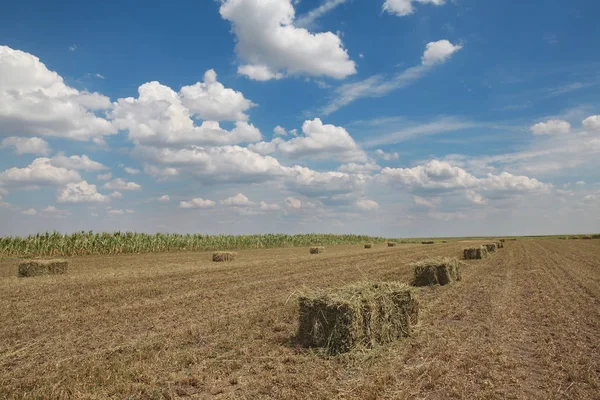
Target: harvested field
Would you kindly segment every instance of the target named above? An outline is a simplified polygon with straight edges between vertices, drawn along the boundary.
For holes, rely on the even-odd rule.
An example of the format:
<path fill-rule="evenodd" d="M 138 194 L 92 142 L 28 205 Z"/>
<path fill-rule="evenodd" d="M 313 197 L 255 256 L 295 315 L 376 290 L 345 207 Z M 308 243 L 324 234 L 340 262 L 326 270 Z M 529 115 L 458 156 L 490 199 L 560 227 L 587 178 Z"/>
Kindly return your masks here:
<path fill-rule="evenodd" d="M 18 259 L 2 258 L 0 264 L 0 399 L 95 399 L 206 398 L 352 399 L 598 399 L 600 381 L 600 240 L 522 240 L 510 243 L 493 257 L 469 262 L 463 270 L 461 284 L 416 289 L 420 302 L 420 321 L 411 337 L 369 350 L 328 357 L 296 345 L 293 340 L 298 330 L 298 307 L 294 297 L 304 288 L 332 288 L 365 280 L 410 282 L 413 272 L 408 263 L 432 256 L 461 257 L 464 243 L 455 242 L 426 248 L 418 244 L 376 247 L 365 253 L 362 246 L 329 246 L 323 257 L 313 257 L 303 248 L 256 250 L 242 250 L 236 263 L 213 264 L 209 253 L 184 252 L 113 256 L 88 256 L 69 259 L 69 274 L 28 279 L 17 278 Z"/>

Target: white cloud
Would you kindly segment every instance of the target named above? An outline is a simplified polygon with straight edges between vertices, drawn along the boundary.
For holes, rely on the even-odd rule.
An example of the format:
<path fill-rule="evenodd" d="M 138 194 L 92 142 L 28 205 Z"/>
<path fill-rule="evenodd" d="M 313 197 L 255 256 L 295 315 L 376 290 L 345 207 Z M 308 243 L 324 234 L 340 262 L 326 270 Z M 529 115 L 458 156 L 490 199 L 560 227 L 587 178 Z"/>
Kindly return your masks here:
<path fill-rule="evenodd" d="M 548 120 L 548 121 L 535 124 L 530 128 L 531 132 L 535 135 L 555 135 L 566 134 L 571 131 L 571 125 L 567 121 L 561 120 Z"/>
<path fill-rule="evenodd" d="M 279 136 L 287 136 L 288 132 L 282 127 L 278 125 L 273 129 L 274 135 Z"/>
<path fill-rule="evenodd" d="M 428 198 L 420 196 L 414 195 L 413 200 L 416 205 L 423 206 L 429 208 L 434 208 L 441 203 L 441 198 L 437 197 L 434 197 Z"/>
<path fill-rule="evenodd" d="M 323 124 L 319 117 L 311 121 L 309 120 L 305 121 L 302 127 L 303 136 L 293 138 L 287 141 L 280 138 L 276 138 L 271 142 L 261 142 L 249 147 L 260 153 L 266 154 L 277 151 L 291 158 L 333 159 L 343 161 L 366 161 L 366 155 L 355 142 L 346 130 L 342 127 L 336 126 L 329 124 Z"/>
<path fill-rule="evenodd" d="M 583 127 L 585 131 L 590 132 L 596 133 L 600 133 L 600 115 L 596 115 L 586 118 L 583 122 Z"/>
<path fill-rule="evenodd" d="M 338 6 L 344 4 L 349 0 L 325 0 L 320 6 L 297 18 L 296 22 L 296 26 L 301 27 L 308 28 L 312 26 L 315 21 Z"/>
<path fill-rule="evenodd" d="M 281 209 L 281 207 L 277 204 L 268 203 L 263 201 L 261 201 L 260 204 L 260 210 L 265 211 L 276 211 Z"/>
<path fill-rule="evenodd" d="M 96 185 L 90 184 L 84 181 L 73 183 L 69 183 L 58 192 L 57 201 L 60 203 L 102 203 L 107 202 L 110 200 L 108 196 L 103 195 L 97 192 Z"/>
<path fill-rule="evenodd" d="M 163 195 L 157 199 L 159 200 L 157 201 L 162 202 L 169 202 L 170 200 L 170 196 L 168 195 Z"/>
<path fill-rule="evenodd" d="M 108 211 L 109 216 L 110 215 L 124 215 L 125 213 L 125 211 L 121 209 L 112 209 Z"/>
<path fill-rule="evenodd" d="M 289 189 L 307 196 L 314 197 L 331 196 L 344 194 L 357 193 L 361 192 L 371 177 L 363 174 L 351 174 L 340 172 L 331 171 L 325 172 L 319 172 L 300 166 L 295 166 L 290 168 L 285 169 L 286 173 L 285 184 Z"/>
<path fill-rule="evenodd" d="M 442 63 L 447 61 L 453 54 L 462 49 L 462 45 L 454 45 L 447 40 L 438 40 L 440 41 L 432 42 L 428 43 L 422 58 L 422 63 L 424 66 L 428 66 Z"/>
<path fill-rule="evenodd" d="M 377 210 L 379 208 L 379 204 L 376 202 L 372 200 L 366 199 L 361 199 L 363 200 L 358 200 L 356 203 L 357 207 L 364 210 L 371 211 Z"/>
<path fill-rule="evenodd" d="M 236 196 L 230 197 L 226 199 L 221 201 L 221 204 L 232 206 L 246 206 L 252 204 L 246 196 L 239 192 Z"/>
<path fill-rule="evenodd" d="M 278 80 L 284 78 L 285 75 L 279 72 L 275 72 L 265 65 L 250 65 L 248 64 L 239 66 L 237 71 L 239 75 L 244 75 L 253 80 L 260 81 Z"/>
<path fill-rule="evenodd" d="M 140 173 L 141 171 L 138 169 L 127 167 L 124 168 L 124 169 L 126 173 L 133 175 L 136 175 Z"/>
<path fill-rule="evenodd" d="M 100 163 L 92 160 L 86 155 L 79 156 L 75 155 L 68 157 L 61 153 L 60 153 L 53 157 L 52 156 L 51 162 L 53 166 L 77 170 L 89 171 L 88 172 L 105 170 L 108 168 Z"/>
<path fill-rule="evenodd" d="M 238 101 L 237 93 L 232 95 L 229 103 L 222 99 L 223 104 L 216 103 L 209 106 L 210 101 L 218 101 L 213 98 L 201 98 L 198 93 L 201 89 L 195 89 L 196 98 L 186 102 L 195 108 L 189 110 L 182 102 L 182 98 L 172 89 L 157 82 L 148 82 L 138 88 L 139 95 L 137 99 L 129 97 L 120 99 L 114 104 L 114 108 L 109 114 L 117 128 L 129 131 L 129 139 L 137 144 L 174 145 L 224 145 L 258 141 L 262 139 L 260 131 L 251 124 L 244 121 L 237 121 L 233 130 L 229 131 L 222 129 L 217 121 L 205 120 L 198 126 L 192 118 L 204 106 L 203 114 L 217 116 L 218 112 L 234 114 L 240 112 L 240 106 L 232 103 Z M 220 95 L 225 98 L 228 96 Z"/>
<path fill-rule="evenodd" d="M 233 31 L 237 38 L 236 54 L 247 63 L 237 71 L 252 78 L 262 80 L 278 78 L 282 74 L 303 74 L 315 76 L 327 76 L 340 79 L 356 73 L 355 63 L 349 59 L 347 52 L 343 47 L 340 37 L 331 32 L 313 33 L 294 25 L 295 10 L 290 0 L 223 0 L 220 10 L 221 16 L 232 23 Z"/>
<path fill-rule="evenodd" d="M 7 137 L 1 142 L 0 148 L 6 148 L 13 147 L 18 155 L 25 154 L 47 155 L 51 152 L 48 144 L 45 140 L 35 137 L 30 138 L 18 137 Z"/>
<path fill-rule="evenodd" d="M 112 179 L 112 174 L 111 172 L 107 172 L 109 173 L 101 174 L 97 175 L 97 179 L 103 181 L 107 181 L 111 179 Z"/>
<path fill-rule="evenodd" d="M 415 2 L 426 4 L 429 3 L 437 6 L 445 4 L 445 0 L 385 0 L 383 6 L 383 10 L 391 14 L 399 16 L 406 16 L 415 12 L 413 4 Z"/>
<path fill-rule="evenodd" d="M 302 201 L 299 199 L 292 197 L 287 197 L 286 200 L 287 207 L 291 209 L 298 209 L 302 208 Z"/>
<path fill-rule="evenodd" d="M 398 160 L 400 155 L 396 152 L 391 152 L 387 153 L 381 149 L 377 149 L 375 153 L 377 157 L 382 159 L 386 161 L 394 160 Z"/>
<path fill-rule="evenodd" d="M 30 208 L 31 209 L 23 210 L 21 213 L 25 215 L 32 216 L 37 215 L 37 210 Z"/>
<path fill-rule="evenodd" d="M 215 202 L 211 200 L 207 200 L 200 198 L 195 198 L 190 201 L 186 202 L 187 201 L 181 201 L 179 207 L 179 208 L 186 209 L 194 209 L 211 208 L 215 206 Z"/>
<path fill-rule="evenodd" d="M 94 137 L 116 133 L 115 129 L 109 121 L 96 115 L 95 111 L 109 108 L 111 104 L 108 98 L 97 93 L 81 92 L 64 84 L 63 78 L 55 72 L 51 71 L 36 57 L 28 53 L 0 45 L 0 130 L 26 135 L 36 135 L 64 137 L 79 140 L 88 140 Z"/>
<path fill-rule="evenodd" d="M 411 67 L 397 74 L 390 79 L 386 79 L 381 75 L 374 75 L 361 81 L 341 85 L 335 91 L 335 97 L 329 104 L 320 111 L 327 115 L 361 98 L 370 98 L 383 96 L 393 91 L 406 87 L 422 77 L 438 64 L 448 61 L 452 55 L 462 49 L 462 45 L 454 45 L 445 39 L 440 41 L 428 43 L 422 57 L 420 65 Z"/>
<path fill-rule="evenodd" d="M 49 206 L 44 209 L 40 210 L 39 212 L 33 208 L 28 209 L 21 212 L 22 214 L 30 216 L 37 216 L 55 218 L 63 218 L 72 214 L 68 211 L 59 209 L 54 206 Z"/>
<path fill-rule="evenodd" d="M 356 164 L 358 163 L 347 163 L 349 164 L 344 164 L 338 167 L 338 171 L 350 174 L 368 174 L 372 172 L 380 170 L 381 168 L 380 166 L 374 163 Z"/>
<path fill-rule="evenodd" d="M 14 167 L 6 170 L 0 173 L 0 186 L 26 187 L 37 186 L 57 186 L 64 185 L 70 182 L 76 182 L 81 180 L 81 176 L 76 171 L 65 168 L 53 166 L 49 158 L 37 158 L 28 167 L 22 168 L 18 168 Z"/>
<path fill-rule="evenodd" d="M 117 178 L 104 184 L 103 188 L 112 190 L 135 191 L 141 190 L 141 186 L 134 182 L 129 182 L 121 178 Z"/>
<path fill-rule="evenodd" d="M 585 185 L 587 183 L 584 181 L 578 181 L 574 184 L 581 186 Z"/>
<path fill-rule="evenodd" d="M 122 193 L 117 191 L 113 191 L 109 196 L 112 198 L 117 199 L 122 199 L 123 197 Z"/>
<path fill-rule="evenodd" d="M 213 69 L 206 71 L 204 78 L 204 82 L 199 82 L 191 86 L 183 86 L 180 91 L 180 95 L 183 105 L 189 109 L 191 113 L 202 119 L 207 120 L 221 121 L 225 120 L 236 121 L 248 121 L 248 115 L 244 113 L 256 105 L 249 100 L 241 93 L 229 88 L 225 88 L 221 83 L 217 81 L 217 74 Z"/>

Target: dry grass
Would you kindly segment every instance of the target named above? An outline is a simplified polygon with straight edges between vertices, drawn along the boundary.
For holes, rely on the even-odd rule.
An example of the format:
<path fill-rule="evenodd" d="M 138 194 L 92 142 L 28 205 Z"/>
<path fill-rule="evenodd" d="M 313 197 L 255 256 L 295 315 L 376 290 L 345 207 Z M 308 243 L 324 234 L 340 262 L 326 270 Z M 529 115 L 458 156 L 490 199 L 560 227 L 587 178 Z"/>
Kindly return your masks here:
<path fill-rule="evenodd" d="M 325 248 L 323 247 L 311 247 L 309 252 L 311 253 L 309 254 L 321 254 L 325 252 Z"/>
<path fill-rule="evenodd" d="M 493 257 L 469 263 L 463 270 L 460 284 L 416 289 L 421 304 L 420 321 L 411 337 L 366 351 L 355 351 L 336 357 L 324 357 L 320 352 L 299 347 L 291 339 L 298 333 L 298 305 L 293 296 L 302 287 L 334 288 L 361 281 L 409 281 L 414 275 L 409 263 L 431 256 L 461 256 L 464 243 L 452 242 L 441 247 L 406 244 L 393 248 L 376 246 L 366 253 L 361 245 L 328 246 L 325 255 L 313 257 L 303 248 L 240 251 L 237 262 L 213 265 L 210 252 L 165 253 L 138 255 L 76 257 L 69 260 L 69 274 L 26 280 L 17 277 L 18 260 L 3 258 L 0 263 L 0 399 L 232 399 L 504 399 L 597 399 L 600 388 L 600 309 L 600 241 L 530 240 L 514 242 Z"/>
<path fill-rule="evenodd" d="M 358 347 L 371 348 L 378 344 L 385 344 L 409 335 L 413 326 L 418 320 L 419 304 L 414 292 L 408 285 L 396 282 L 360 282 L 347 286 L 330 290 L 320 290 L 304 293 L 299 299 L 299 325 L 297 339 L 303 346 L 326 348 L 328 354 L 333 355 L 347 352 Z"/>
<path fill-rule="evenodd" d="M 413 263 L 410 265 L 414 272 L 413 286 L 446 285 L 456 281 L 460 281 L 462 278 L 461 270 L 463 265 L 457 258 L 438 257 L 423 260 Z"/>
<path fill-rule="evenodd" d="M 32 259 L 19 263 L 18 274 L 19 277 L 28 277 L 46 275 L 66 274 L 68 269 L 68 264 L 67 260 L 59 259 L 51 259 L 47 260 L 37 259 Z"/>
<path fill-rule="evenodd" d="M 215 262 L 225 262 L 234 261 L 237 256 L 237 252 L 232 252 L 221 251 L 217 252 L 212 253 L 212 261 Z"/>

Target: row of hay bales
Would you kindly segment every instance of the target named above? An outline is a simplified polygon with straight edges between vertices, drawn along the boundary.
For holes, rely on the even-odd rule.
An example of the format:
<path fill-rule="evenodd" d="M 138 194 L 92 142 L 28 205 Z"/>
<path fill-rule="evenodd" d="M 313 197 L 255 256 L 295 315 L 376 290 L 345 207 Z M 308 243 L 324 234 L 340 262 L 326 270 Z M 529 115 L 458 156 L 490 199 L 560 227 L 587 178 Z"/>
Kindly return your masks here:
<path fill-rule="evenodd" d="M 482 259 L 487 258 L 490 254 L 495 252 L 499 249 L 504 248 L 505 239 L 501 239 L 493 243 L 487 243 L 480 246 L 467 248 L 463 250 L 463 255 L 465 260 Z"/>

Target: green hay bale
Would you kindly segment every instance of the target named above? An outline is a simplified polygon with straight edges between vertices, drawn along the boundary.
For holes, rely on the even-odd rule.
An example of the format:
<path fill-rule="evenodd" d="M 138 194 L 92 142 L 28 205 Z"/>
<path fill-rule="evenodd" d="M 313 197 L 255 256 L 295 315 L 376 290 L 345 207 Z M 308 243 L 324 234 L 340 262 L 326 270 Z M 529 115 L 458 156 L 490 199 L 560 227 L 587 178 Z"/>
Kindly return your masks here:
<path fill-rule="evenodd" d="M 67 273 L 68 267 L 68 261 L 60 259 L 48 260 L 37 260 L 33 259 L 19 264 L 18 275 L 20 277 L 27 277 L 45 275 L 63 274 Z"/>
<path fill-rule="evenodd" d="M 326 252 L 324 247 L 311 247 L 310 250 L 310 254 L 318 254 Z"/>
<path fill-rule="evenodd" d="M 377 344 L 385 344 L 410 335 L 413 325 L 418 322 L 419 303 L 413 290 L 408 285 L 397 282 L 363 282 L 328 291 L 316 291 L 299 297 L 299 326 L 297 337 L 300 344 L 306 347 L 322 347 L 331 355 L 347 352 L 358 346 L 370 348 Z"/>
<path fill-rule="evenodd" d="M 483 245 L 487 249 L 488 253 L 492 253 L 496 251 L 497 249 L 498 248 L 496 243 L 487 243 Z"/>
<path fill-rule="evenodd" d="M 418 261 L 410 265 L 414 270 L 414 275 L 413 286 L 446 285 L 456 281 L 460 281 L 462 277 L 461 269 L 463 265 L 457 258 L 447 258 L 440 257 Z"/>
<path fill-rule="evenodd" d="M 392 247 L 396 246 L 396 243 L 394 242 L 389 242 L 387 243 L 388 247 Z"/>
<path fill-rule="evenodd" d="M 371 249 L 373 245 L 372 243 L 368 243 L 364 245 L 364 248 L 367 249 Z"/>
<path fill-rule="evenodd" d="M 421 244 L 429 245 L 434 244 L 436 243 L 433 241 L 422 241 Z"/>
<path fill-rule="evenodd" d="M 213 262 L 227 262 L 232 261 L 236 258 L 237 254 L 238 253 L 232 252 L 218 251 L 220 252 L 214 252 L 212 258 Z"/>
<path fill-rule="evenodd" d="M 487 257 L 488 253 L 487 248 L 483 246 L 478 246 L 480 247 L 468 248 L 464 249 L 464 260 L 479 259 L 483 259 Z"/>

